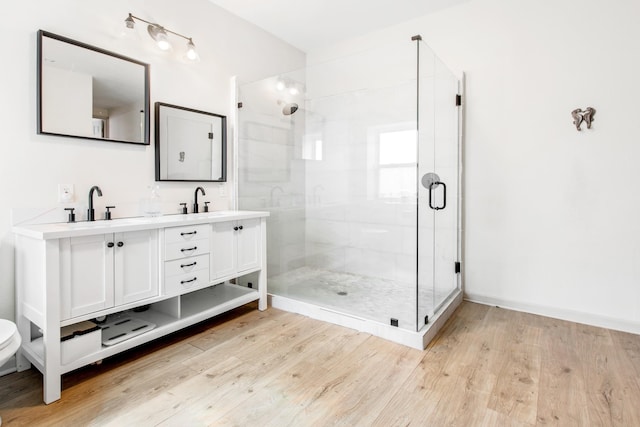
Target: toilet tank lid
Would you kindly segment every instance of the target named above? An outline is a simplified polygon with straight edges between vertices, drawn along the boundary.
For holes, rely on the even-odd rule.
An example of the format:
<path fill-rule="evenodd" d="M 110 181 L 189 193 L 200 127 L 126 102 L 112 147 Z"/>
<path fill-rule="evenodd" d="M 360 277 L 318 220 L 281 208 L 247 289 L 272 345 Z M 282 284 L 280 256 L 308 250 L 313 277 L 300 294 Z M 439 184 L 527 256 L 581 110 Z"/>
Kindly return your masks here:
<path fill-rule="evenodd" d="M 11 341 L 11 339 L 17 331 L 16 325 L 12 322 L 4 319 L 0 319 L 0 350 Z"/>

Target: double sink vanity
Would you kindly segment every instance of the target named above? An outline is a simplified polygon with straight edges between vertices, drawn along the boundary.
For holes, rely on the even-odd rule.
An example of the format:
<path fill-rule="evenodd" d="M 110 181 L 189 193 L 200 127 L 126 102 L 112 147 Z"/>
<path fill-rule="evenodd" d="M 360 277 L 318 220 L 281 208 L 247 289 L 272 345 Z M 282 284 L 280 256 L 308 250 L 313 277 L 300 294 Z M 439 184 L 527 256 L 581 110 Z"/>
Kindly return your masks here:
<path fill-rule="evenodd" d="M 61 397 L 61 375 L 256 300 L 260 310 L 266 309 L 266 212 L 238 211 L 205 212 L 198 213 L 198 192 L 205 194 L 203 187 L 197 187 L 194 196 L 194 213 L 188 215 L 185 202 L 182 214 L 110 220 L 112 206 L 105 206 L 104 221 L 94 221 L 93 196 L 103 196 L 100 188 L 95 186 L 90 189 L 86 222 L 75 222 L 75 208 L 67 207 L 69 222 L 15 226 L 16 321 L 23 344 L 17 355 L 18 371 L 35 366 L 44 374 L 44 403 L 53 402 Z M 37 131 L 39 135 L 70 137 L 131 144 L 150 145 L 151 106 L 149 65 L 125 56 L 39 29 L 37 41 Z M 207 182 L 226 182 L 226 116 L 166 103 L 155 102 L 155 139 L 156 181 Z M 150 216 L 161 212 L 151 197 L 143 212 Z"/>
<path fill-rule="evenodd" d="M 60 399 L 62 374 L 92 363 L 256 300 L 261 311 L 267 308 L 266 275 L 266 212 L 242 211 L 218 211 L 204 213 L 118 219 L 107 221 L 26 225 L 14 227 L 16 254 L 16 321 L 24 343 L 18 355 L 18 371 L 28 369 L 32 364 L 42 372 L 44 379 L 44 402 L 49 403 Z"/>

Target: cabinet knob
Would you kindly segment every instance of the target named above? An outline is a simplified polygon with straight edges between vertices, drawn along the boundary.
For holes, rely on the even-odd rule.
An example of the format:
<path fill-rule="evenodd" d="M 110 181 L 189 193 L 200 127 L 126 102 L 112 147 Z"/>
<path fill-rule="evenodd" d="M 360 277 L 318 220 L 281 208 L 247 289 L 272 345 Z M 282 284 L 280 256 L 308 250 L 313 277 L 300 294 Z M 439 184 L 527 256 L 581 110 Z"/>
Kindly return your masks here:
<path fill-rule="evenodd" d="M 119 247 L 121 247 L 125 244 L 124 243 L 120 241 L 120 242 L 117 243 L 118 248 Z"/>
<path fill-rule="evenodd" d="M 107 245 L 107 247 L 112 248 L 114 245 L 114 243 L 112 242 L 108 242 Z"/>
<path fill-rule="evenodd" d="M 234 228 L 234 231 L 238 231 L 239 229 L 239 227 L 238 226 L 234 226 L 233 230 Z"/>
<path fill-rule="evenodd" d="M 239 229 L 242 230 L 243 228 L 242 224 L 241 226 L 240 224 Z"/>

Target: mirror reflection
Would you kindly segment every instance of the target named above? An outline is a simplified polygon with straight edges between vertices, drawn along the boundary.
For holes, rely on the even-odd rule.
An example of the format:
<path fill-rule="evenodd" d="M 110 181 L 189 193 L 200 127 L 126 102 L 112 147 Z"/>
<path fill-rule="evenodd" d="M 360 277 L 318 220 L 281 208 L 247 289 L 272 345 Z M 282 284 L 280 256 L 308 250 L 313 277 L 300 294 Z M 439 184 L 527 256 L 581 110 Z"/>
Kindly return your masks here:
<path fill-rule="evenodd" d="M 155 112 L 156 164 L 156 181 L 209 181 L 222 182 L 226 181 L 226 117 L 221 115 L 163 103 L 155 103 Z"/>
<path fill-rule="evenodd" d="M 39 89 L 38 94 L 38 133 L 141 144 L 149 144 L 149 126 L 148 65 L 117 54 L 41 30 L 38 34 Z"/>

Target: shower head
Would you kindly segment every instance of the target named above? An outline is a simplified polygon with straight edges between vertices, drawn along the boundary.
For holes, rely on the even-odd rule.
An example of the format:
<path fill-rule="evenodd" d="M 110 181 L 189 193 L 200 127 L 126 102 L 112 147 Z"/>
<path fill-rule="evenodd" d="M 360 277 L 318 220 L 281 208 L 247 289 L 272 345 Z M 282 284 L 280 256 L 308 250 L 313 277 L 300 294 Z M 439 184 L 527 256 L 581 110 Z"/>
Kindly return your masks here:
<path fill-rule="evenodd" d="M 288 116 L 293 114 L 299 109 L 298 104 L 294 103 L 288 103 L 283 107 L 282 112 L 285 116 Z"/>

